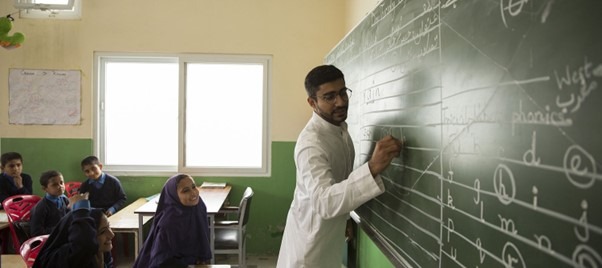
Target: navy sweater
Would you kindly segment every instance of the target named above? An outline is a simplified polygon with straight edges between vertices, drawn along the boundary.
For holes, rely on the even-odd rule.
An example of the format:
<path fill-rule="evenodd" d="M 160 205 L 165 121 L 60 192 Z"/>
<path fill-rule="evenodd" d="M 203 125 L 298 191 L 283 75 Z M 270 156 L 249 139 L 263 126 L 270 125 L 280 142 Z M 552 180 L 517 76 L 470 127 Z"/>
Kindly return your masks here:
<path fill-rule="evenodd" d="M 67 206 L 69 204 L 69 200 L 64 196 L 60 197 L 64 205 L 59 209 L 56 203 L 46 198 L 44 198 L 39 202 L 32 208 L 31 215 L 30 224 L 29 222 L 30 229 L 30 233 L 31 237 L 48 234 L 50 234 L 53 229 L 58 223 L 63 216 L 65 216 L 68 211 Z"/>
<path fill-rule="evenodd" d="M 124 191 L 121 185 L 119 180 L 115 177 L 111 175 L 104 173 L 106 175 L 105 180 L 102 186 L 97 189 L 93 184 L 94 180 L 89 179 L 81 184 L 79 189 L 79 193 L 84 193 L 89 192 L 88 200 L 90 201 L 92 207 L 96 208 L 100 208 L 106 210 L 113 208 L 115 212 L 120 210 L 124 205 L 126 200 L 126 196 Z"/>
<path fill-rule="evenodd" d="M 31 177 L 27 174 L 22 173 L 21 175 L 23 182 L 23 186 L 21 189 L 17 189 L 17 188 L 13 181 L 4 173 L 0 173 L 0 208 L 2 208 L 2 202 L 7 198 L 11 196 L 17 195 L 21 195 L 26 194 L 31 195 L 33 191 L 32 188 L 32 181 Z"/>

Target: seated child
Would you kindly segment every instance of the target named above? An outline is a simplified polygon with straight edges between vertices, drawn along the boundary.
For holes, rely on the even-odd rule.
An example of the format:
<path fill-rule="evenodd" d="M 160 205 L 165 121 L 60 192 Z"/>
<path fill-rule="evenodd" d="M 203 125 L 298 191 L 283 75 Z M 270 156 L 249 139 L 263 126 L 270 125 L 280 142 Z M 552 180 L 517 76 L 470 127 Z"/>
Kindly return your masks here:
<path fill-rule="evenodd" d="M 65 189 L 63 177 L 61 173 L 55 170 L 43 172 L 40 178 L 40 183 L 42 187 L 42 190 L 46 192 L 44 198 L 33 207 L 31 211 L 31 218 L 29 223 L 30 233 L 31 237 L 48 234 L 50 233 L 60 220 L 70 209 L 70 205 L 80 200 L 86 198 L 82 195 L 75 195 L 68 199 L 64 194 Z"/>
<path fill-rule="evenodd" d="M 126 200 L 126 196 L 119 180 L 115 177 L 109 174 L 102 172 L 102 165 L 97 157 L 93 156 L 88 156 L 81 161 L 81 167 L 87 179 L 87 180 L 82 183 L 79 189 L 79 193 L 89 193 L 88 198 L 92 207 L 103 209 L 106 215 L 110 216 L 122 208 Z"/>
<path fill-rule="evenodd" d="M 88 200 L 78 200 L 73 206 L 73 210 L 64 216 L 50 234 L 35 261 L 33 267 L 105 267 L 103 268 L 113 267 L 113 260 L 110 252 L 112 248 L 112 241 L 114 234 L 109 225 L 107 217 L 101 209 L 92 209 Z"/>
<path fill-rule="evenodd" d="M 2 202 L 7 198 L 11 196 L 18 195 L 27 194 L 31 195 L 33 191 L 32 188 L 32 179 L 28 174 L 22 173 L 23 159 L 19 153 L 15 152 L 8 152 L 0 155 L 0 169 L 3 171 L 0 175 L 0 210 L 2 207 Z"/>
<path fill-rule="evenodd" d="M 212 257 L 209 242 L 209 225 L 206 207 L 200 196 L 193 179 L 189 175 L 179 174 L 168 179 L 161 192 L 155 216 L 149 234 L 139 255 L 134 264 L 133 268 L 182 267 L 198 264 L 208 264 Z"/>

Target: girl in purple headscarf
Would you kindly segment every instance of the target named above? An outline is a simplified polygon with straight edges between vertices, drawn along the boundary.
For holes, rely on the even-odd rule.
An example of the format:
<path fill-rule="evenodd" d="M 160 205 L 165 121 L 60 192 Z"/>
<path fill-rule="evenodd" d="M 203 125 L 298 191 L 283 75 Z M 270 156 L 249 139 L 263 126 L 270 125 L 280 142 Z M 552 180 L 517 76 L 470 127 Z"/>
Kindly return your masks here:
<path fill-rule="evenodd" d="M 189 265 L 210 263 L 211 255 L 209 240 L 209 226 L 206 206 L 200 197 L 194 181 L 191 176 L 184 174 L 179 174 L 169 178 L 162 189 L 153 223 L 151 229 L 140 254 L 134 263 L 134 268 L 177 267 L 185 267 Z"/>

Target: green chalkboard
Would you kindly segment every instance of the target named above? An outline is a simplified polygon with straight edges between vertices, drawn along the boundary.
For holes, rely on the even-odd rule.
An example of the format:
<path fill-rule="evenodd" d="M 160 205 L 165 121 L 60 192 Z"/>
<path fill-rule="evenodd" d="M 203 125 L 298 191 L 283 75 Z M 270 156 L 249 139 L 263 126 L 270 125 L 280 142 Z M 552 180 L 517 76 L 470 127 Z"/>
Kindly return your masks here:
<path fill-rule="evenodd" d="M 375 241 L 396 266 L 427 267 L 602 267 L 602 137 L 602 0 L 384 0 L 326 56 L 325 61 L 341 68 L 346 76 L 347 86 L 353 90 L 348 121 L 356 149 L 356 166 L 368 160 L 377 140 L 388 134 L 406 139 L 406 149 L 382 175 L 387 189 L 384 194 L 357 209 L 362 226 L 371 232 Z"/>

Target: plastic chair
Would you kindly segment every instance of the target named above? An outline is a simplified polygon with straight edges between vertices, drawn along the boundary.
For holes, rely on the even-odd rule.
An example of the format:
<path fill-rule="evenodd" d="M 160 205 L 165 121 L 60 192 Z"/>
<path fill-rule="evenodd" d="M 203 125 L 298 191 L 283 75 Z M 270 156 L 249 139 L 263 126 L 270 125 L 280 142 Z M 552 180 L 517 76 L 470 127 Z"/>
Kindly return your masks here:
<path fill-rule="evenodd" d="M 77 181 L 72 181 L 68 182 L 65 182 L 65 193 L 67 197 L 70 197 L 78 193 L 78 191 L 81 185 L 81 182 Z"/>
<path fill-rule="evenodd" d="M 24 242 L 21 246 L 20 250 L 20 254 L 24 260 L 28 268 L 31 268 L 33 265 L 37 256 L 42 248 L 44 244 L 48 239 L 49 235 L 40 235 L 42 236 L 37 236 L 29 239 Z"/>
<path fill-rule="evenodd" d="M 30 214 L 32 208 L 41 200 L 41 197 L 34 195 L 15 195 L 7 198 L 3 201 L 3 207 L 7 215 L 9 227 L 13 242 L 13 246 L 15 251 L 19 250 L 21 246 L 21 241 L 17 232 L 21 232 L 21 236 L 25 240 L 29 238 L 29 230 L 26 228 L 24 223 L 28 223 L 32 214 Z"/>
<path fill-rule="evenodd" d="M 220 210 L 221 213 L 237 213 L 237 220 L 228 221 L 228 220 L 214 222 L 215 234 L 214 243 L 215 247 L 214 254 L 237 254 L 239 258 L 238 267 L 246 267 L 246 228 L 249 218 L 251 201 L 254 193 L 251 187 L 247 187 L 244 192 L 239 207 L 225 207 Z"/>

